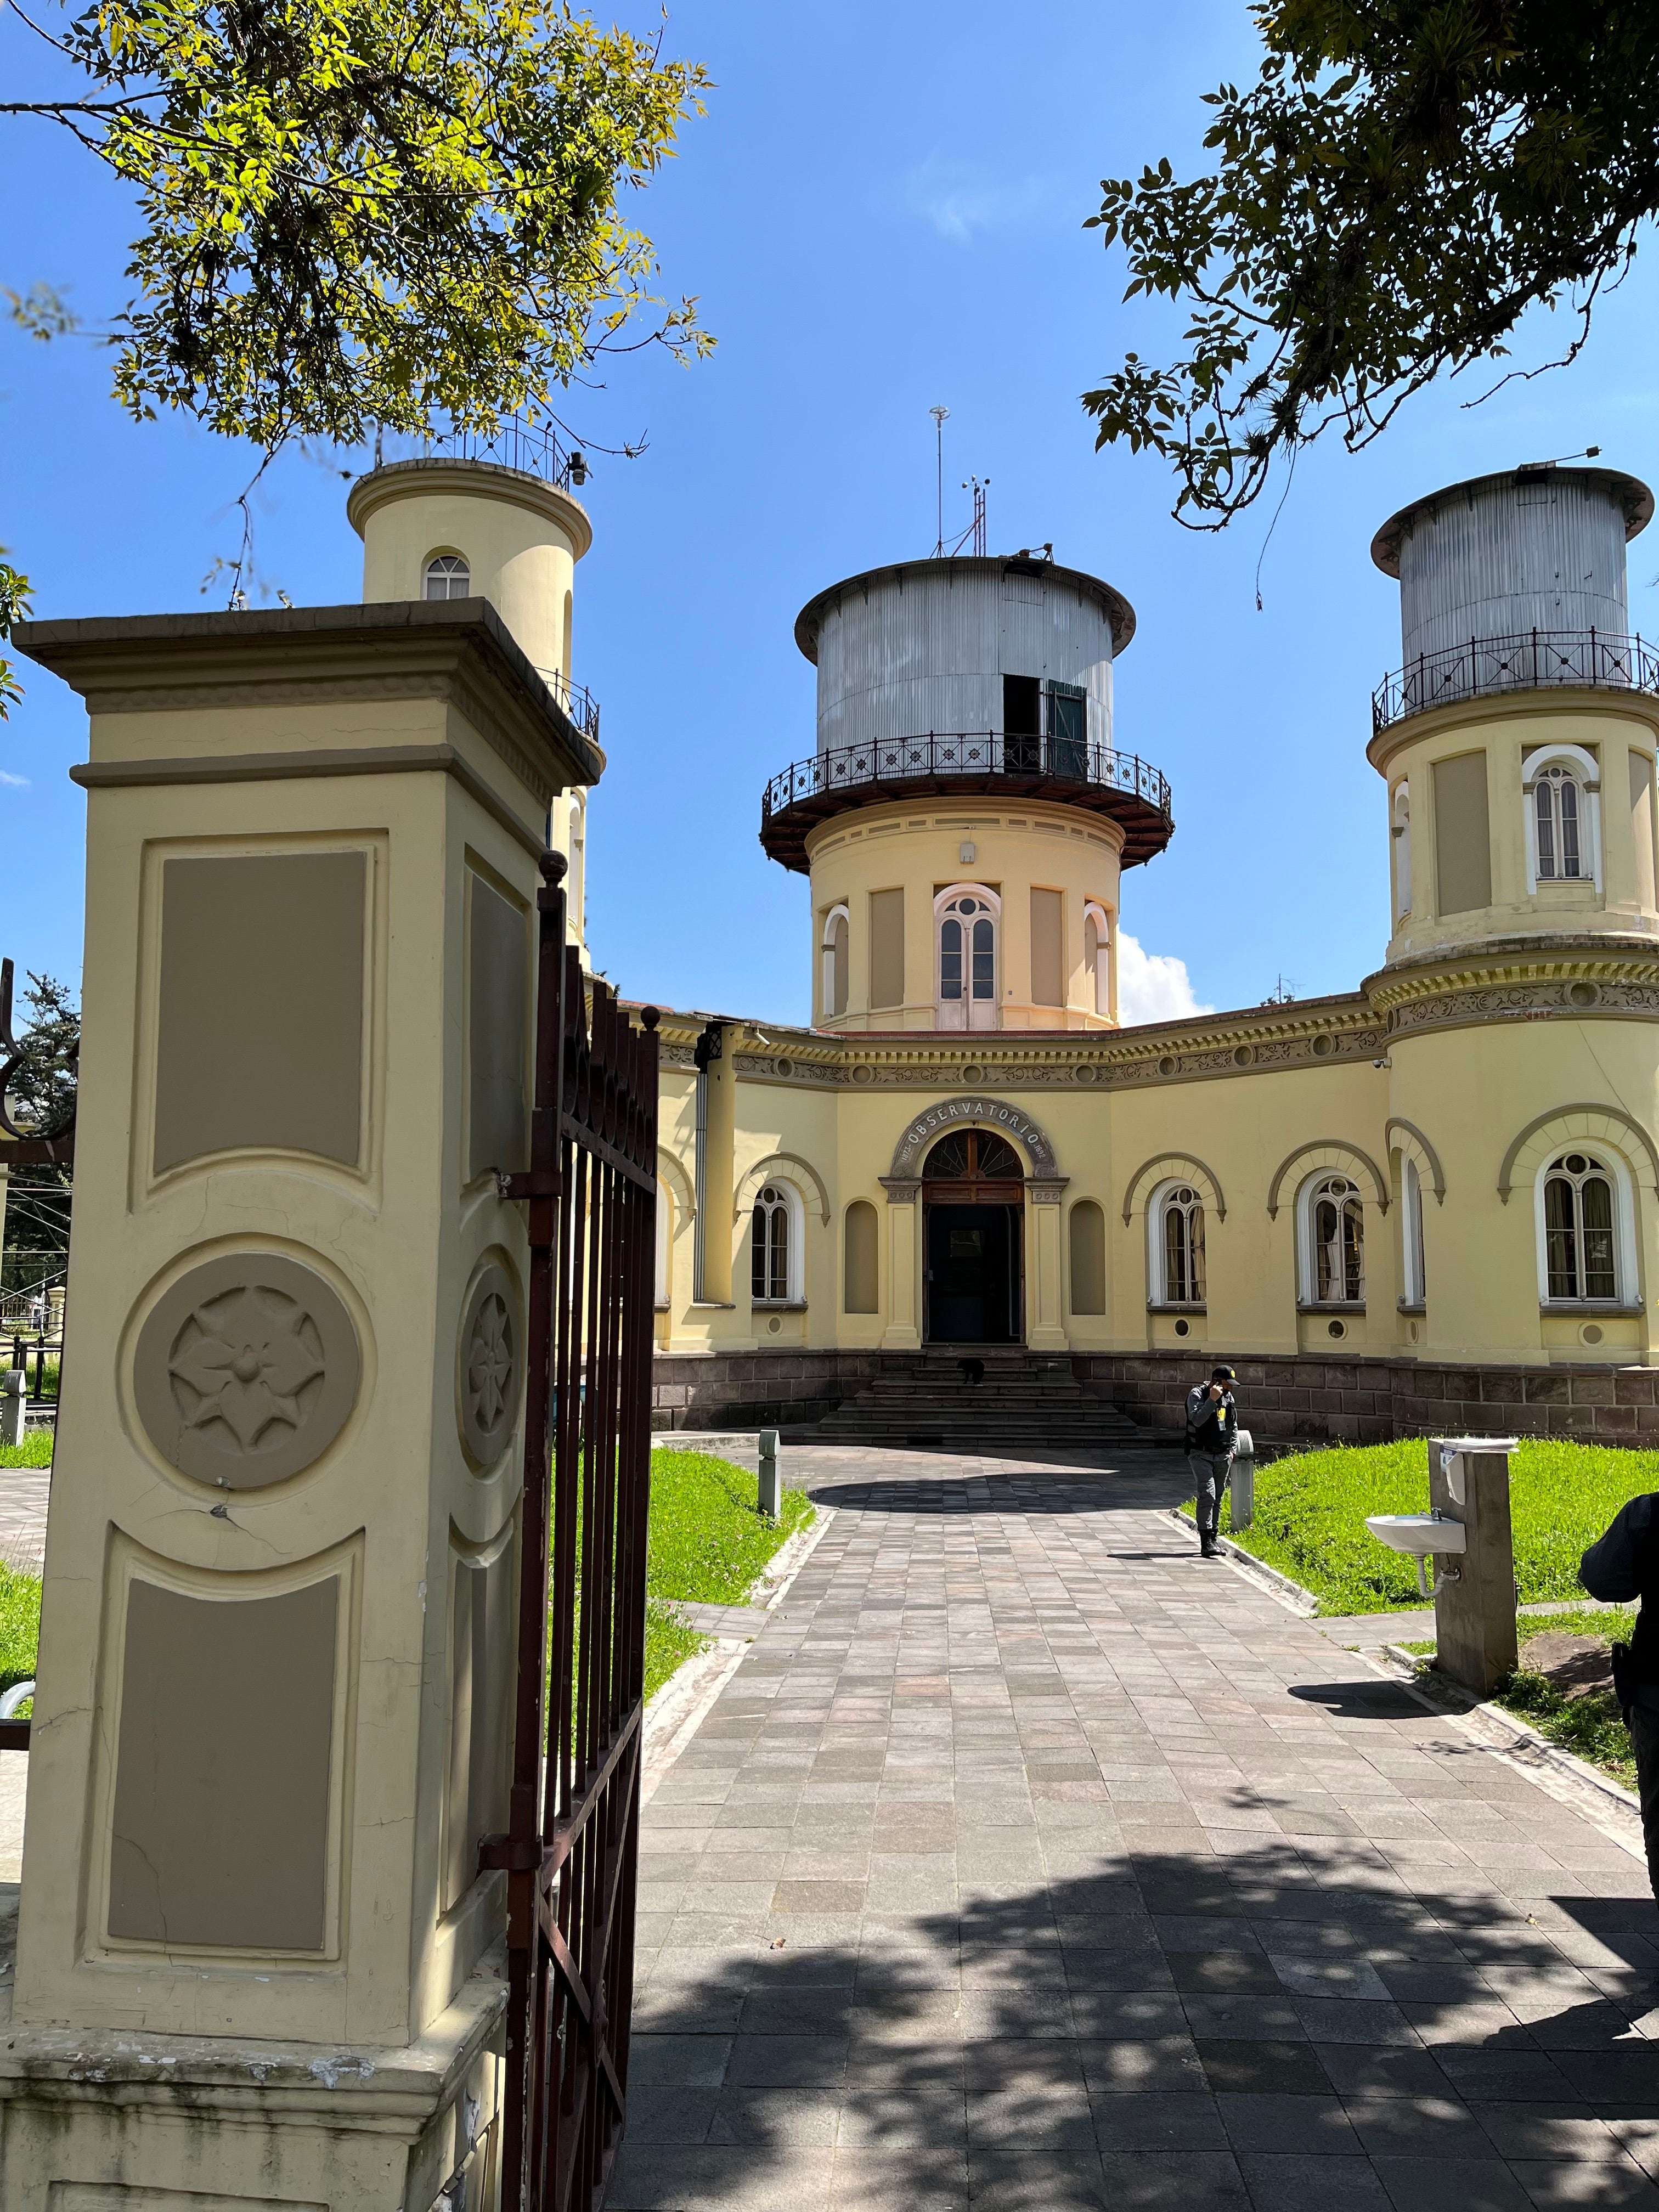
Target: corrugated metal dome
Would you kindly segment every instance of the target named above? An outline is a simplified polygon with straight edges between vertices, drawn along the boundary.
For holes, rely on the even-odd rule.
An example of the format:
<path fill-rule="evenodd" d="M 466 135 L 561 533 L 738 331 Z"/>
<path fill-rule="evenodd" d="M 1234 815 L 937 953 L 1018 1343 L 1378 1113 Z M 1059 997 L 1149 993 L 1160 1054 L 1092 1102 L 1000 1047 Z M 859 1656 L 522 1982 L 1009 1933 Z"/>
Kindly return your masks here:
<path fill-rule="evenodd" d="M 1375 565 L 1401 582 L 1402 644 L 1406 663 L 1467 646 L 1470 640 L 1527 636 L 1529 633 L 1622 635 L 1629 627 L 1625 547 L 1653 515 L 1654 495 L 1640 480 L 1617 471 L 1546 463 L 1465 480 L 1413 501 L 1390 518 L 1372 540 Z"/>

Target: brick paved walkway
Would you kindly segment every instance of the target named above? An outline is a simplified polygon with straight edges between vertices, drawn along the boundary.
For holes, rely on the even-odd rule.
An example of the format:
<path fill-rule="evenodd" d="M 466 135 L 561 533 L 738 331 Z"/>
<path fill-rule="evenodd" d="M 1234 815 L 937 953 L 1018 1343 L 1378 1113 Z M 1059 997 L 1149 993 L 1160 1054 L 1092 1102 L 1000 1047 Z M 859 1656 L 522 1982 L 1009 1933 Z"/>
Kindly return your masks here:
<path fill-rule="evenodd" d="M 1071 2212 L 1071 2207 L 1490 2212 L 1659 2201 L 1659 1929 L 1641 1866 L 1596 1827 L 1222 1565 L 1206 1565 L 1162 1511 L 1182 1486 L 1167 1456 L 1111 1475 L 820 1447 L 791 1453 L 791 1469 L 837 1517 L 658 1791 L 645 1816 L 641 1966 L 627 2136 L 608 2212 L 939 2212 L 974 2203 L 1006 2212 Z"/>

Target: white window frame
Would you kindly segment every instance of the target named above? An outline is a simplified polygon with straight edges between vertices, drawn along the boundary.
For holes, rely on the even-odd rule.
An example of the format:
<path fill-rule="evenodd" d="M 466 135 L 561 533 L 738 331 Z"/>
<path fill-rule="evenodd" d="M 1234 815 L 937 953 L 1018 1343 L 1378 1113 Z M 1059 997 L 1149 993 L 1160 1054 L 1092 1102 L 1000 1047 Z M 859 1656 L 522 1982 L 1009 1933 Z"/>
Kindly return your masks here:
<path fill-rule="evenodd" d="M 805 1210 L 802 1194 L 794 1184 L 782 1176 L 769 1176 L 755 1192 L 750 1202 L 748 1218 L 747 1282 L 750 1288 L 750 1305 L 758 1310 L 776 1310 L 804 1304 Z M 788 1226 L 788 1240 L 786 1296 L 781 1299 L 753 1296 L 753 1215 L 766 1189 L 776 1189 L 782 1198 Z"/>
<path fill-rule="evenodd" d="M 452 549 L 439 548 L 430 553 L 422 567 L 422 600 L 433 598 L 429 586 L 435 572 L 442 574 L 447 582 L 458 573 L 465 576 L 467 589 L 458 594 L 446 589 L 443 596 L 446 600 L 459 597 L 463 599 L 472 596 L 472 571 L 469 557 Z M 440 568 L 440 563 L 458 563 L 459 569 Z"/>
<path fill-rule="evenodd" d="M 1305 1310 L 1363 1314 L 1366 1308 L 1369 1283 L 1370 1230 L 1364 1183 L 1353 1170 L 1340 1164 L 1323 1166 L 1305 1177 L 1297 1190 L 1296 1209 L 1299 1304 Z M 1362 1240 L 1361 1293 L 1358 1300 L 1321 1298 L 1317 1293 L 1318 1273 L 1315 1249 L 1313 1208 L 1323 1185 L 1340 1176 L 1347 1184 L 1359 1205 Z"/>
<path fill-rule="evenodd" d="M 1420 1175 L 1413 1158 L 1402 1152 L 1401 1179 L 1401 1206 L 1402 1281 L 1401 1306 L 1414 1310 L 1426 1306 L 1426 1281 L 1423 1237 L 1423 1202 Z"/>
<path fill-rule="evenodd" d="M 1001 896 L 981 884 L 959 881 L 939 892 L 933 901 L 933 975 L 937 1028 L 942 1030 L 991 1030 L 999 1028 L 1003 915 Z M 980 917 L 975 915 L 962 924 L 969 939 L 963 948 L 963 997 L 948 1001 L 942 993 L 942 933 L 951 903 L 968 896 L 985 902 L 994 933 L 992 992 L 988 1000 L 973 998 L 971 933 Z"/>
<path fill-rule="evenodd" d="M 1600 1137 L 1591 1139 L 1574 1136 L 1553 1142 L 1534 1177 L 1534 1211 L 1539 1304 L 1543 1308 L 1556 1311 L 1609 1312 L 1630 1310 L 1640 1304 L 1635 1207 L 1635 1185 L 1629 1164 L 1619 1151 Z M 1557 1158 L 1578 1152 L 1606 1166 L 1613 1186 L 1615 1293 L 1612 1299 L 1562 1299 L 1550 1296 L 1544 1188 Z"/>
<path fill-rule="evenodd" d="M 1146 1210 L 1148 1305 L 1154 1310 L 1204 1312 L 1207 1309 L 1207 1245 L 1212 1206 L 1202 1184 L 1192 1176 L 1176 1176 L 1162 1180 L 1151 1194 Z M 1205 1297 L 1174 1303 L 1169 1296 L 1164 1249 L 1164 1217 L 1167 1201 L 1178 1189 L 1192 1189 L 1205 1215 L 1206 1245 Z"/>
<path fill-rule="evenodd" d="M 1600 769 L 1594 757 L 1583 748 L 1568 744 L 1556 744 L 1536 749 L 1522 759 L 1522 770 L 1528 893 L 1535 895 L 1541 885 L 1592 884 L 1598 894 L 1602 888 L 1602 859 Z M 1578 787 L 1580 804 L 1580 876 L 1540 878 L 1536 814 L 1536 786 L 1542 771 L 1552 767 L 1565 767 Z"/>
<path fill-rule="evenodd" d="M 848 931 L 848 951 L 847 969 L 849 1001 L 851 994 L 850 908 L 844 900 L 832 907 L 825 915 L 820 938 L 821 1019 L 828 1020 L 840 1018 L 848 1012 L 848 1006 L 835 1007 L 835 928 L 838 921 Z"/>
<path fill-rule="evenodd" d="M 1109 1018 L 1113 1009 L 1112 964 L 1115 951 L 1111 921 L 1104 907 L 1097 900 L 1085 901 L 1084 914 L 1085 948 L 1086 956 L 1089 922 L 1094 922 L 1097 934 L 1097 955 L 1091 979 L 1093 995 L 1091 1011 L 1100 1017 Z"/>
<path fill-rule="evenodd" d="M 1413 910 L 1413 864 L 1410 817 L 1410 780 L 1405 780 L 1395 789 L 1392 804 L 1391 840 L 1394 852 L 1394 927 L 1396 931 L 1408 921 Z"/>

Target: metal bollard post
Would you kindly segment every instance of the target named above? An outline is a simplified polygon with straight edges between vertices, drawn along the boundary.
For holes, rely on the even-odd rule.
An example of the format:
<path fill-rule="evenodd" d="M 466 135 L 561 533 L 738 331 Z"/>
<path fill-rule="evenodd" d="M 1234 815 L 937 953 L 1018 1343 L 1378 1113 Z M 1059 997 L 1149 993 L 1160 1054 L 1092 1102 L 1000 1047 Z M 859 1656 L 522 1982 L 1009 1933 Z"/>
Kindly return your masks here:
<path fill-rule="evenodd" d="M 24 1441 L 27 1401 L 27 1376 L 24 1370 L 19 1367 L 0 1373 L 0 1446 L 19 1446 Z"/>
<path fill-rule="evenodd" d="M 1255 1465 L 1253 1437 L 1250 1432 L 1240 1429 L 1230 1482 L 1231 1513 L 1231 1528 L 1236 1532 L 1248 1528 L 1253 1521 Z"/>
<path fill-rule="evenodd" d="M 779 1437 L 776 1430 L 763 1430 L 759 1435 L 759 1458 L 757 1491 L 758 1511 L 775 1522 L 781 1516 L 781 1480 L 779 1466 Z"/>

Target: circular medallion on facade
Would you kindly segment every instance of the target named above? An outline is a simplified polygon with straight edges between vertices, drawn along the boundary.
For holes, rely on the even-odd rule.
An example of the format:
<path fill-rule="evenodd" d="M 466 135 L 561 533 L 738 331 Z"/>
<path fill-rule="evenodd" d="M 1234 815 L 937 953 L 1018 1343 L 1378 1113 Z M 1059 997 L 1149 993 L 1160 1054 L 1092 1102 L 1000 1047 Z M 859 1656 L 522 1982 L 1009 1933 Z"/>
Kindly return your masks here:
<path fill-rule="evenodd" d="M 134 1357 L 133 1386 L 138 1415 L 155 1449 L 179 1472 L 219 1488 L 252 1489 L 283 1480 L 314 1463 L 339 1434 L 358 1400 L 362 1361 L 356 1329 L 344 1304 L 318 1273 L 283 1255 L 255 1252 L 222 1256 L 193 1267 L 163 1295 L 142 1326 Z"/>
<path fill-rule="evenodd" d="M 521 1332 L 516 1291 L 505 1268 L 492 1263 L 480 1271 L 464 1308 L 459 1340 L 458 1409 L 461 1437 L 470 1462 L 481 1471 L 495 1467 L 508 1446 L 516 1420 L 522 1374 Z"/>
<path fill-rule="evenodd" d="M 1568 1001 L 1574 1008 L 1585 1009 L 1595 1006 L 1598 1002 L 1601 994 L 1595 984 L 1581 980 L 1572 983 L 1568 987 L 1566 996 Z"/>

